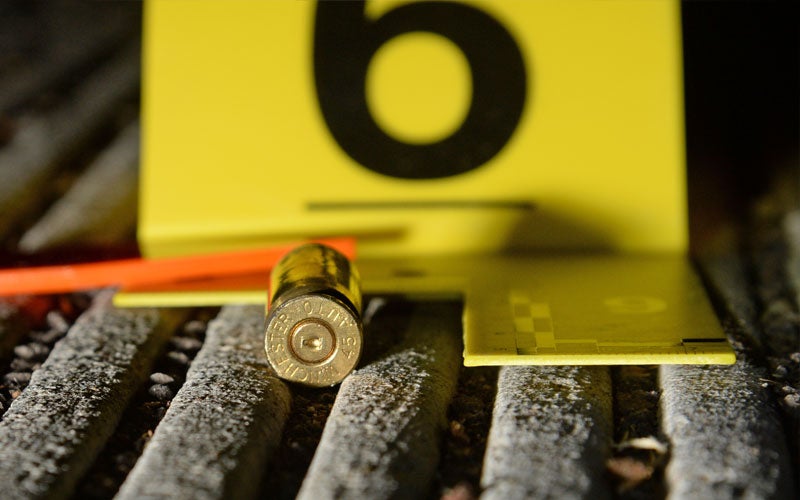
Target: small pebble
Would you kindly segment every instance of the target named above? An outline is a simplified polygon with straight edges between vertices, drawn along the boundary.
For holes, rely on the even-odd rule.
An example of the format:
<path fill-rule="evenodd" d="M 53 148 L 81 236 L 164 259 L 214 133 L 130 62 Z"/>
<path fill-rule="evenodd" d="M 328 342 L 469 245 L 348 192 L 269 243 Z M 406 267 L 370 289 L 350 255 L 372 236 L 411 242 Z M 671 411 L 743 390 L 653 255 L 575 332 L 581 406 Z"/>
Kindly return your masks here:
<path fill-rule="evenodd" d="M 35 353 L 35 359 L 41 361 L 46 359 L 50 355 L 51 348 L 43 344 L 37 343 L 32 343 L 30 344 L 33 349 Z"/>
<path fill-rule="evenodd" d="M 206 331 L 207 325 L 205 322 L 198 320 L 192 320 L 185 323 L 183 327 L 183 331 L 187 334 L 194 336 L 198 336 L 202 334 Z"/>
<path fill-rule="evenodd" d="M 789 407 L 795 409 L 800 408 L 800 394 L 795 393 L 791 394 L 787 394 L 783 399 L 784 403 Z"/>
<path fill-rule="evenodd" d="M 65 332 L 61 332 L 55 329 L 50 329 L 45 332 L 38 332 L 31 335 L 38 342 L 44 344 L 52 344 L 61 338 L 62 338 Z"/>
<path fill-rule="evenodd" d="M 160 384 L 154 384 L 148 389 L 148 393 L 159 400 L 164 401 L 170 400 L 173 396 L 173 392 L 168 386 Z"/>
<path fill-rule="evenodd" d="M 466 444 L 470 443 L 470 439 L 465 430 L 464 426 L 459 422 L 454 420 L 450 422 L 450 433 L 452 437 Z"/>
<path fill-rule="evenodd" d="M 17 386 L 29 383 L 31 377 L 31 373 L 27 372 L 10 372 L 5 375 L 4 379 L 7 383 L 17 385 Z"/>
<path fill-rule="evenodd" d="M 800 352 L 794 352 L 790 354 L 789 357 L 792 362 L 800 364 Z"/>
<path fill-rule="evenodd" d="M 174 347 L 182 351 L 190 351 L 188 352 L 198 351 L 202 346 L 202 342 L 195 338 L 189 337 L 175 336 L 170 341 Z"/>
<path fill-rule="evenodd" d="M 778 365 L 774 370 L 772 375 L 774 378 L 783 379 L 788 375 L 788 368 L 784 365 Z"/>
<path fill-rule="evenodd" d="M 14 354 L 19 358 L 25 360 L 31 360 L 34 356 L 34 351 L 30 345 L 25 344 L 14 347 Z"/>
<path fill-rule="evenodd" d="M 41 360 L 46 358 L 50 351 L 50 350 L 47 346 L 37 343 L 30 343 L 16 346 L 14 349 L 14 354 L 18 357 L 28 361 L 36 359 Z"/>
<path fill-rule="evenodd" d="M 178 364 L 183 365 L 189 365 L 190 361 L 189 357 L 185 354 L 181 352 L 177 351 L 171 351 L 167 353 L 168 359 Z"/>
<path fill-rule="evenodd" d="M 10 364 L 10 368 L 14 371 L 31 371 L 35 363 L 28 361 L 21 358 L 14 358 Z"/>
<path fill-rule="evenodd" d="M 615 457 L 606 460 L 606 466 L 609 472 L 615 476 L 619 481 L 618 492 L 623 493 L 630 490 L 639 484 L 649 479 L 654 473 L 655 469 L 652 465 L 639 461 L 632 457 Z"/>
<path fill-rule="evenodd" d="M 156 372 L 150 375 L 150 379 L 153 383 L 157 384 L 166 385 L 174 382 L 174 378 L 164 373 Z"/>
<path fill-rule="evenodd" d="M 453 487 L 444 491 L 441 497 L 442 500 L 473 500 L 477 498 L 471 487 L 468 483 L 464 482 L 457 484 Z"/>
<path fill-rule="evenodd" d="M 47 313 L 46 321 L 50 328 L 57 331 L 62 334 L 67 332 L 69 328 L 69 324 L 60 311 L 56 310 L 52 310 Z"/>

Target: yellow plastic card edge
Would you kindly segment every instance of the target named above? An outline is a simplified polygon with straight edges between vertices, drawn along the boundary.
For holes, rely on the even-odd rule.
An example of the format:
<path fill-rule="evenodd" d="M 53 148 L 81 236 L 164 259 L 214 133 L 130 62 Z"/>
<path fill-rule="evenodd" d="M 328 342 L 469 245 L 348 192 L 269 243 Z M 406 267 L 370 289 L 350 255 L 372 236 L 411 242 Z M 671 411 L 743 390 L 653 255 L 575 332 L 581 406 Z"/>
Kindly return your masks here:
<path fill-rule="evenodd" d="M 231 304 L 255 304 L 266 305 L 266 290 L 201 291 L 192 292 L 180 291 L 171 292 L 167 291 L 137 291 L 127 292 L 123 290 L 115 294 L 113 301 L 114 306 L 122 308 L 153 307 L 196 307 L 217 306 Z"/>
<path fill-rule="evenodd" d="M 601 354 L 545 355 L 539 354 L 534 359 L 514 354 L 510 354 L 505 356 L 473 354 L 465 350 L 463 355 L 464 365 L 468 367 L 488 366 L 523 365 L 537 366 L 542 365 L 661 365 L 667 364 L 682 365 L 731 365 L 736 363 L 735 353 L 728 347 L 722 352 L 711 352 L 688 354 L 684 352 L 680 352 L 657 354 L 652 353 L 644 354 Z"/>

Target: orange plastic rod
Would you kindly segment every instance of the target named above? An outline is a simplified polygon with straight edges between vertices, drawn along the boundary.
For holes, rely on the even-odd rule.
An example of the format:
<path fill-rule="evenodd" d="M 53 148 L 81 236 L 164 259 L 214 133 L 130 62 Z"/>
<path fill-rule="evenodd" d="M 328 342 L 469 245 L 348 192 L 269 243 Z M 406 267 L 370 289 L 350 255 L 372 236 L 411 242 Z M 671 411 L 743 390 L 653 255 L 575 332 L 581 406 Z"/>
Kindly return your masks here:
<path fill-rule="evenodd" d="M 268 272 L 281 257 L 300 243 L 250 250 L 159 259 L 143 259 L 135 258 L 70 265 L 60 265 L 0 270 L 0 295 L 41 294 L 67 292 L 109 286 L 120 286 L 129 287 L 173 282 L 192 279 L 201 279 L 256 272 Z M 349 258 L 355 258 L 355 238 L 331 238 L 312 241 L 328 245 L 337 249 Z"/>

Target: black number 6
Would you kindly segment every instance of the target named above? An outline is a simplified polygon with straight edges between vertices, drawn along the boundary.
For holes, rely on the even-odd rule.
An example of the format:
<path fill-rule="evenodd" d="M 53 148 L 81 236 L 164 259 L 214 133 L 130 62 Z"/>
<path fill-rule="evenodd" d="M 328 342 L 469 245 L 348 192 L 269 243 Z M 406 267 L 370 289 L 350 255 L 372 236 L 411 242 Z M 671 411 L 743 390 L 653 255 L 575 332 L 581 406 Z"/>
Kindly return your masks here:
<path fill-rule="evenodd" d="M 332 135 L 348 155 L 370 170 L 392 177 L 412 179 L 428 179 L 452 176 L 478 168 L 497 154 L 506 144 L 517 126 L 523 110 L 526 94 L 526 73 L 521 53 L 510 33 L 496 20 L 481 10 L 462 4 L 447 2 L 420 2 L 397 7 L 376 20 L 368 20 L 364 14 L 365 1 L 318 1 L 316 13 L 314 40 L 314 69 L 316 88 L 322 114 Z M 368 67 L 373 56 L 380 46 L 395 36 L 414 31 L 432 32 L 446 37 L 457 45 L 464 54 L 470 65 L 473 91 L 470 108 L 462 125 L 450 136 L 432 144 L 411 144 L 399 141 L 385 133 L 370 114 L 366 100 L 365 85 Z"/>

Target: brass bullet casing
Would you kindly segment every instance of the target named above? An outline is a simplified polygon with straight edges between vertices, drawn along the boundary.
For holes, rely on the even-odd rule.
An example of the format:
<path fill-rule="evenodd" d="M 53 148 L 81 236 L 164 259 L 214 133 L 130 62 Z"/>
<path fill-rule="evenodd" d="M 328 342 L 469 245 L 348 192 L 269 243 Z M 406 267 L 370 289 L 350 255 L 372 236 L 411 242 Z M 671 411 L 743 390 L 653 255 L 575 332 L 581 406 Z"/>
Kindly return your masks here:
<path fill-rule="evenodd" d="M 288 253 L 274 268 L 271 274 L 268 309 L 265 325 L 265 347 L 268 360 L 280 378 L 306 385 L 318 387 L 330 386 L 340 382 L 354 369 L 360 358 L 363 342 L 361 319 L 361 297 L 359 277 L 354 265 L 343 255 L 334 249 L 320 244 L 305 244 Z"/>

